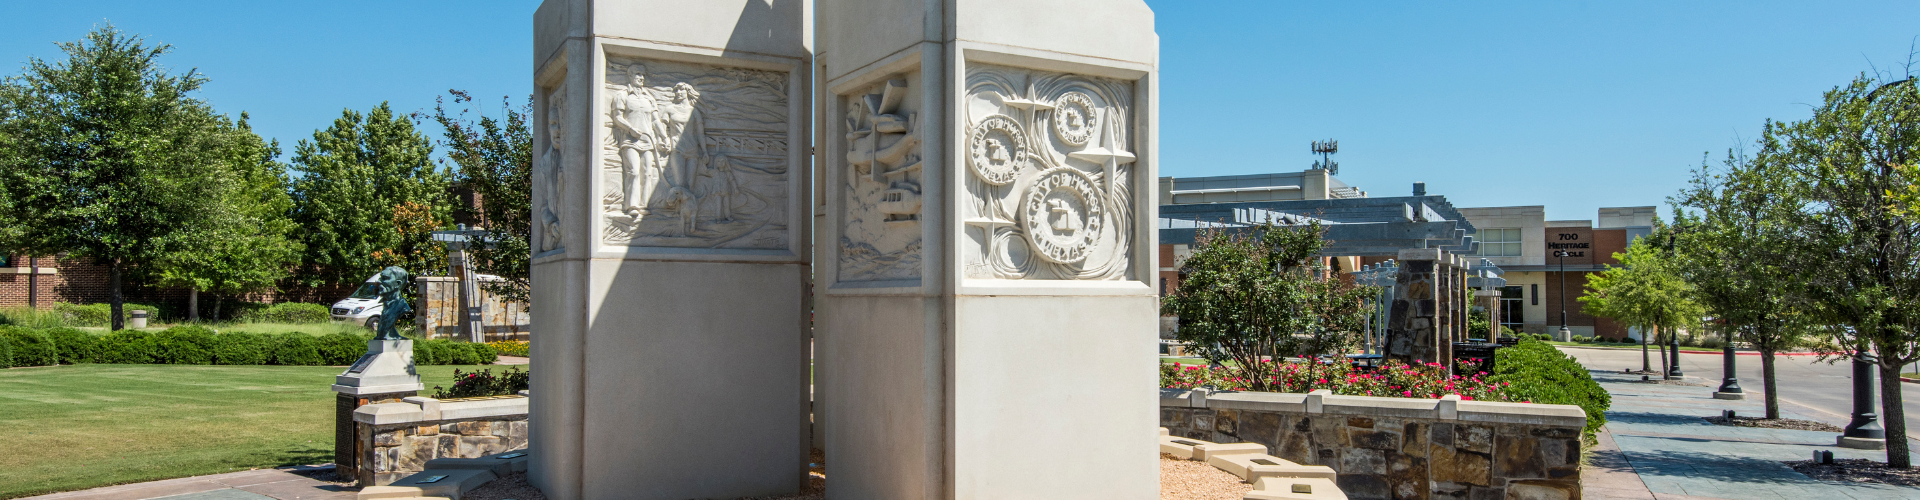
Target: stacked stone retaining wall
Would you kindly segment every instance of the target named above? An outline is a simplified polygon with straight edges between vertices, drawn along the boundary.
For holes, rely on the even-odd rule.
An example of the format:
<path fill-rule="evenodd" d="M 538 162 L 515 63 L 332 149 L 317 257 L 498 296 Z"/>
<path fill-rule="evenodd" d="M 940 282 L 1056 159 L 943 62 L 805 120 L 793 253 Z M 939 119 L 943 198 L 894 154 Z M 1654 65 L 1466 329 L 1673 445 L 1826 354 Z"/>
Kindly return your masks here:
<path fill-rule="evenodd" d="M 1333 395 L 1320 391 L 1310 394 L 1161 390 L 1161 424 L 1174 435 L 1222 443 L 1249 442 L 1266 445 L 1275 456 L 1297 463 L 1328 466 L 1338 471 L 1337 485 L 1352 500 L 1467 499 L 1471 500 L 1553 498 L 1576 500 L 1580 499 L 1580 434 L 1586 415 L 1577 406 Z"/>
<path fill-rule="evenodd" d="M 384 485 L 425 469 L 427 461 L 439 458 L 475 458 L 525 448 L 527 444 L 527 398 L 522 396 L 445 400 L 410 396 L 402 402 L 366 405 L 356 410 L 358 467 L 354 474 L 361 486 Z"/>

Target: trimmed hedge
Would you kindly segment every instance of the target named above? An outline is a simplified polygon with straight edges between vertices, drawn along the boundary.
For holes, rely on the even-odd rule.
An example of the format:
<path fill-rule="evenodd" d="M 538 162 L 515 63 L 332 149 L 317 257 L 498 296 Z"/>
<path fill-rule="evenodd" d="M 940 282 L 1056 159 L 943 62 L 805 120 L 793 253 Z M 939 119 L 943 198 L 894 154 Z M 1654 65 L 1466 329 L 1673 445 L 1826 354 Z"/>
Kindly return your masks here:
<path fill-rule="evenodd" d="M 198 326 L 176 326 L 153 334 L 151 338 L 154 349 L 151 362 L 158 364 L 189 364 L 204 365 L 213 363 L 215 358 L 212 350 L 214 334 L 212 330 Z"/>
<path fill-rule="evenodd" d="M 59 352 L 59 363 L 66 364 L 93 363 L 101 357 L 100 338 L 77 329 L 64 327 L 43 330 L 54 343 Z"/>
<path fill-rule="evenodd" d="M 150 364 L 156 362 L 152 353 L 156 350 L 151 333 L 137 330 L 120 330 L 100 338 L 100 355 L 97 362 L 115 364 Z"/>
<path fill-rule="evenodd" d="M 0 336 L 4 336 L 10 346 L 11 354 L 8 366 L 44 366 L 58 364 L 59 354 L 56 345 L 43 333 L 35 330 L 13 327 L 0 327 Z"/>
<path fill-rule="evenodd" d="M 111 318 L 111 305 L 106 303 L 88 304 L 74 304 L 61 302 L 55 304 L 53 310 L 64 318 L 68 326 L 105 327 L 110 326 Z M 131 319 L 131 311 L 138 310 L 146 310 L 149 314 L 149 321 L 154 322 L 161 314 L 161 309 L 155 306 L 131 303 L 123 303 L 122 307 L 127 319 Z"/>
<path fill-rule="evenodd" d="M 1583 436 L 1591 444 L 1595 431 L 1606 423 L 1605 411 L 1611 406 L 1610 394 L 1593 380 L 1588 370 L 1571 357 L 1547 343 L 1531 339 L 1523 339 L 1517 345 L 1496 350 L 1496 373 L 1488 380 L 1510 383 L 1509 394 L 1510 399 L 1542 404 L 1565 404 L 1580 406 L 1588 416 Z"/>
<path fill-rule="evenodd" d="M 261 334 L 242 331 L 217 332 L 202 326 L 186 325 L 155 332 L 123 330 L 98 337 L 73 328 L 33 329 L 0 324 L 0 368 L 85 363 L 140 364 L 183 364 L 333 366 L 349 365 L 365 354 L 370 336 L 339 332 L 317 337 L 299 333 Z M 497 360 L 498 355 L 490 345 L 442 340 L 414 340 L 415 363 L 419 365 L 488 364 Z"/>
<path fill-rule="evenodd" d="M 234 318 L 244 322 L 263 322 L 305 324 L 310 323 L 324 323 L 330 321 L 330 312 L 328 306 L 320 304 L 304 303 L 279 303 L 247 308 Z"/>
<path fill-rule="evenodd" d="M 326 359 L 320 350 L 320 342 L 312 336 L 296 333 L 272 335 L 270 352 L 272 364 L 296 366 L 317 366 L 326 364 Z"/>
<path fill-rule="evenodd" d="M 215 336 L 212 350 L 216 364 L 227 365 L 266 365 L 271 359 L 269 350 L 271 344 L 267 336 L 243 331 L 222 332 Z"/>
<path fill-rule="evenodd" d="M 336 332 L 318 338 L 319 350 L 329 365 L 350 365 L 368 351 L 367 338 L 341 332 Z"/>

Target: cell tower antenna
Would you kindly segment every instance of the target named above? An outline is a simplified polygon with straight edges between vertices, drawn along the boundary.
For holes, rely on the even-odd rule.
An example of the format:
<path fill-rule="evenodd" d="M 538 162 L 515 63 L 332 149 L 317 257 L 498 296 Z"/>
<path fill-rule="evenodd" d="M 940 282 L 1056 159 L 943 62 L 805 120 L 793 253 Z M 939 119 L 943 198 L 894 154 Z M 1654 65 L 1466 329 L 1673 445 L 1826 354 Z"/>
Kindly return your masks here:
<path fill-rule="evenodd" d="M 1326 141 L 1312 141 L 1312 152 L 1321 155 L 1321 160 L 1313 164 L 1313 169 L 1323 169 L 1328 171 L 1329 175 L 1339 175 L 1339 164 L 1331 159 L 1331 155 L 1338 152 L 1338 141 L 1330 139 Z"/>

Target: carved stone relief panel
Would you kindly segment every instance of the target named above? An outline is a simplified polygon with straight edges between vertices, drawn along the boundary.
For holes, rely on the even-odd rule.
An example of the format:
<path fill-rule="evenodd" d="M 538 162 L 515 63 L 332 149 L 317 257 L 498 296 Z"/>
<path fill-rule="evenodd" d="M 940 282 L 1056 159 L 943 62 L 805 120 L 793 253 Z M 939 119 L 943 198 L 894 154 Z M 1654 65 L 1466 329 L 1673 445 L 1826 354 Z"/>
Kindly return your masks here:
<path fill-rule="evenodd" d="M 606 138 L 602 144 L 601 203 L 605 226 L 602 237 L 605 244 L 656 247 L 745 249 L 786 249 L 788 244 L 789 176 L 788 74 L 779 72 L 639 58 L 608 57 L 604 86 Z"/>
<path fill-rule="evenodd" d="M 563 129 L 565 122 L 565 93 L 563 88 L 556 88 L 547 93 L 545 114 L 547 147 L 541 152 L 538 167 L 531 179 L 535 206 L 535 223 L 539 228 L 539 237 L 534 254 L 562 250 L 562 229 L 565 225 L 562 219 L 562 195 L 568 179 L 562 159 Z"/>
<path fill-rule="evenodd" d="M 968 170 L 960 207 L 966 231 L 961 250 L 966 277 L 977 279 L 1129 280 L 1133 223 L 1132 82 L 1001 66 L 969 64 L 963 112 L 965 121 Z"/>
<path fill-rule="evenodd" d="M 905 77 L 897 77 L 840 97 L 847 131 L 844 141 L 843 169 L 844 197 L 838 272 L 840 281 L 880 281 L 920 279 L 922 251 L 922 181 L 920 89 L 914 88 Z"/>

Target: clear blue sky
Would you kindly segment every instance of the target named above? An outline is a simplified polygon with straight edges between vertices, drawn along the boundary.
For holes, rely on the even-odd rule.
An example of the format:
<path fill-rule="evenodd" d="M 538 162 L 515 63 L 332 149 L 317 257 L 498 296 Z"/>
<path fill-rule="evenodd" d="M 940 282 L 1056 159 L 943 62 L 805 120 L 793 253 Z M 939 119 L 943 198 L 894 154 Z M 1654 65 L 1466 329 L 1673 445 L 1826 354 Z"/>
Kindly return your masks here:
<path fill-rule="evenodd" d="M 1403 2 L 1291 2 L 1154 1 L 1162 47 L 1162 175 L 1197 176 L 1301 170 L 1313 161 L 1307 145 L 1315 139 L 1340 139 L 1342 179 L 1378 196 L 1403 195 L 1416 180 L 1460 206 L 1545 205 L 1553 219 L 1591 219 L 1600 206 L 1662 205 L 1706 152 L 1717 158 L 1737 142 L 1752 140 L 1764 119 L 1801 119 L 1822 92 L 1872 67 L 1901 70 L 1920 31 L 1920 2 Z M 52 41 L 75 40 L 104 20 L 177 49 L 165 61 L 176 69 L 197 68 L 213 79 L 202 95 L 226 113 L 251 112 L 256 128 L 288 149 L 350 108 L 364 110 L 386 100 L 402 111 L 430 110 L 434 98 L 456 87 L 484 97 L 485 112 L 496 113 L 502 95 L 521 103 L 529 89 L 532 0 L 448 2 L 237 2 L 137 1 L 7 2 L 0 6 L 0 74 L 15 74 L 28 57 L 59 58 Z"/>

